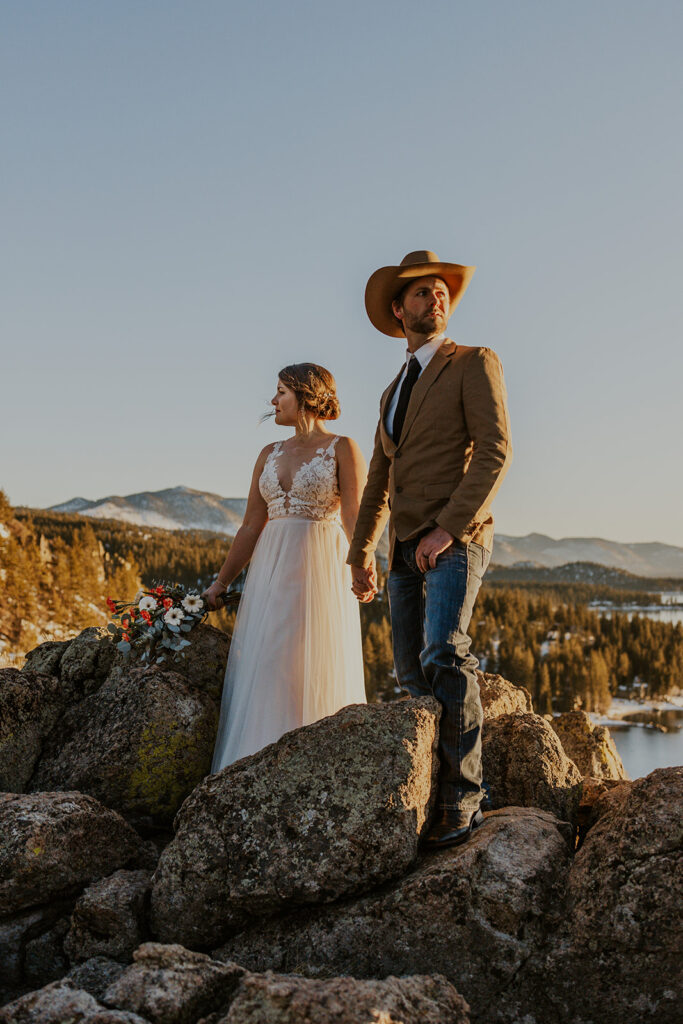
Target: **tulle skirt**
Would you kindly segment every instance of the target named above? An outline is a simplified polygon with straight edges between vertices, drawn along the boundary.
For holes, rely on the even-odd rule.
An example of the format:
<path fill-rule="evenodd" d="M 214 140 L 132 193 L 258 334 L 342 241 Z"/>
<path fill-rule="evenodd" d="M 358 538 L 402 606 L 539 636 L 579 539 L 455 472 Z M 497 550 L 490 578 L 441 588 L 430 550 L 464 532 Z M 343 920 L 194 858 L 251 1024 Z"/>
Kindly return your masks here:
<path fill-rule="evenodd" d="M 285 732 L 321 719 L 352 703 L 366 703 L 358 603 L 351 591 L 351 573 L 345 562 L 349 544 L 337 522 L 285 517 L 268 521 L 255 547 L 236 619 L 225 678 L 217 739 L 212 767 L 213 773 L 279 739 Z"/>

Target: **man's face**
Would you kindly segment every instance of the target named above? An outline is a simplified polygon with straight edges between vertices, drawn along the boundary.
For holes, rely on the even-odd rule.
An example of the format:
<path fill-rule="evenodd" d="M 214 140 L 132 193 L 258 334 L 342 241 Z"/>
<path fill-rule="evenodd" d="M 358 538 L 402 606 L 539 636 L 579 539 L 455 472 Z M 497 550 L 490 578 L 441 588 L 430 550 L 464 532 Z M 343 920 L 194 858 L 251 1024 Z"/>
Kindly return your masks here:
<path fill-rule="evenodd" d="M 438 334 L 444 331 L 448 321 L 450 302 L 449 289 L 444 281 L 437 277 L 420 277 L 411 282 L 405 289 L 400 299 L 392 304 L 393 311 L 397 318 L 402 321 L 404 328 L 418 334 Z"/>

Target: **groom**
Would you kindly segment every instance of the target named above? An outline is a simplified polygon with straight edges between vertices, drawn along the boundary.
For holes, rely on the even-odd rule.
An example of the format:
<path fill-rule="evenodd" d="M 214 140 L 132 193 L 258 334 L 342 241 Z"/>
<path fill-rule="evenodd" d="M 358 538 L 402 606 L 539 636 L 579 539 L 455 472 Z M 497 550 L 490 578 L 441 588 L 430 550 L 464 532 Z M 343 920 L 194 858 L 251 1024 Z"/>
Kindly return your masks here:
<path fill-rule="evenodd" d="M 441 769 L 436 819 L 426 841 L 429 846 L 442 847 L 461 843 L 484 821 L 481 811 L 481 731 L 483 715 L 468 629 L 476 597 L 491 554 L 494 522 L 489 507 L 508 467 L 511 451 L 505 384 L 499 359 L 491 349 L 457 345 L 445 336 L 446 324 L 466 289 L 475 268 L 442 262 L 430 251 L 408 253 L 399 266 L 382 267 L 370 277 L 364 297 L 370 322 L 382 333 L 407 341 L 406 363 L 382 396 L 374 449 L 349 555 L 355 596 L 365 603 L 377 592 L 374 551 L 389 516 L 390 540 L 388 588 L 392 625 L 394 662 L 399 683 L 412 696 L 434 695 L 442 706 L 439 750 Z"/>

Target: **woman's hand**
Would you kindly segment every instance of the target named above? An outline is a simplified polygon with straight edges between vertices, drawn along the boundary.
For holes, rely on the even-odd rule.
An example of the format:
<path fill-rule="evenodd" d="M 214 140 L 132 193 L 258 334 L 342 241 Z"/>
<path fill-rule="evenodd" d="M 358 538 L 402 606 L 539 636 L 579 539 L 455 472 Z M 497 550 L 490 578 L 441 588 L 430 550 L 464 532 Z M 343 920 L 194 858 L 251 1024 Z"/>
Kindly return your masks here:
<path fill-rule="evenodd" d="M 205 591 L 201 595 L 202 599 L 207 603 L 209 610 L 213 611 L 217 610 L 220 606 L 217 600 L 220 597 L 224 594 L 226 589 L 225 586 L 216 581 Z"/>

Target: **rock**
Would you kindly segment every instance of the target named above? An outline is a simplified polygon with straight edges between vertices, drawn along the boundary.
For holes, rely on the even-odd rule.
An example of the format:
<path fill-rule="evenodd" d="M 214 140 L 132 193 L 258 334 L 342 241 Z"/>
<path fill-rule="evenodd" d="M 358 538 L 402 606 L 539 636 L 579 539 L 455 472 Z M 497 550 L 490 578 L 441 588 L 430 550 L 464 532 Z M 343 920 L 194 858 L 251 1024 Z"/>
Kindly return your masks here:
<path fill-rule="evenodd" d="M 544 719 L 534 714 L 505 714 L 489 721 L 483 731 L 482 738 L 483 773 L 490 787 L 491 806 L 497 808 L 512 806 L 529 806 L 543 808 L 561 819 L 575 824 L 577 820 L 581 775 L 572 761 L 568 759 L 556 735 Z"/>
<path fill-rule="evenodd" d="M 256 922 L 213 953 L 219 959 L 235 961 L 257 973 L 268 970 L 303 973 L 313 978 L 345 973 L 360 978 L 382 978 L 392 975 L 436 972 L 446 977 L 470 1004 L 473 1021 L 494 1020 L 492 1009 L 510 1012 L 499 1020 L 514 1020 L 519 1007 L 515 987 L 527 961 L 543 948 L 557 929 L 562 913 L 562 896 L 571 854 L 564 827 L 548 812 L 524 808 L 509 808 L 487 815 L 485 824 L 461 847 L 423 856 L 411 873 L 371 894 L 335 904 L 297 912 L 269 922 Z"/>
<path fill-rule="evenodd" d="M 91 797 L 75 792 L 26 794 L 0 794 L 0 918 L 52 900 L 77 895 L 85 885 L 122 867 L 137 865 L 148 856 L 144 843 L 118 814 L 104 807 Z"/>
<path fill-rule="evenodd" d="M 204 692 L 189 689 L 186 680 L 175 672 L 159 672 L 116 666 L 96 693 L 69 708 L 50 737 L 31 782 L 31 790 L 77 790 L 91 794 L 107 806 L 117 810 L 136 826 L 162 826 L 170 823 L 183 800 L 209 771 L 217 724 L 217 707 Z"/>
<path fill-rule="evenodd" d="M 69 927 L 69 916 L 62 916 L 49 928 L 26 943 L 24 952 L 22 976 L 22 985 L 26 988 L 38 988 L 63 977 L 69 966 L 64 950 L 64 939 Z"/>
<path fill-rule="evenodd" d="M 35 941 L 46 935 L 45 946 L 50 947 L 50 937 L 59 941 L 59 922 L 67 918 L 72 906 L 71 901 L 54 901 L 49 905 L 30 909 L 0 921 L 0 1004 L 14 998 L 30 989 L 46 984 L 61 976 L 66 970 L 63 953 L 60 945 L 51 944 L 55 956 L 48 962 L 40 954 L 40 944 L 36 948 Z M 40 960 L 45 970 L 42 976 L 36 977 L 36 970 Z M 25 966 L 28 958 L 31 981 L 25 977 Z M 57 926 L 57 932 L 52 930 Z"/>
<path fill-rule="evenodd" d="M 21 669 L 22 673 L 33 673 L 49 675 L 58 675 L 61 659 L 69 645 L 70 641 L 49 641 L 45 642 L 26 654 L 24 665 Z"/>
<path fill-rule="evenodd" d="M 62 980 L 30 993 L 0 1008 L 0 1024 L 77 1024 L 144 1024 L 148 1024 L 143 1018 L 129 1013 L 106 1009 L 87 992 L 76 988 L 67 980 Z"/>
<path fill-rule="evenodd" d="M 390 977 L 381 981 L 367 981 L 346 977 L 320 981 L 297 977 L 268 974 L 245 976 L 229 1011 L 219 1024 L 337 1024 L 342 1021 L 346 1024 L 427 1024 L 469 1024 L 468 1005 L 446 979 L 439 976 Z"/>
<path fill-rule="evenodd" d="M 108 675 L 115 659 L 116 650 L 111 638 L 105 627 L 88 627 L 69 643 L 61 658 L 59 667 L 60 677 L 63 683 L 69 690 L 73 698 L 85 697 L 97 691 Z"/>
<path fill-rule="evenodd" d="M 629 785 L 621 784 L 600 798 L 599 816 L 575 857 L 568 880 L 567 922 L 539 985 L 552 1000 L 548 1013 L 565 1021 L 594 1020 L 604 1024 L 673 1024 L 680 1020 L 683 985 L 683 934 L 681 930 L 681 906 L 683 902 L 683 767 L 661 769 Z"/>
<path fill-rule="evenodd" d="M 244 971 L 236 965 L 218 962 L 203 954 L 190 951 L 178 945 L 142 944 L 134 955 L 135 963 L 123 972 L 104 993 L 102 1000 L 106 1005 L 139 1013 L 155 1024 L 193 1024 L 202 1015 L 227 1009 Z"/>
<path fill-rule="evenodd" d="M 132 959 L 133 951 L 146 939 L 145 902 L 152 872 L 142 870 L 134 871 L 119 870 L 110 876 L 94 883 L 85 890 L 76 902 L 71 920 L 71 925 L 64 947 L 72 963 L 100 956 L 126 963 Z"/>
<path fill-rule="evenodd" d="M 119 962 L 101 956 L 97 956 L 77 965 L 69 971 L 67 977 L 74 987 L 84 990 L 100 1002 L 105 991 L 125 971 L 125 965 Z"/>
<path fill-rule="evenodd" d="M 32 670 L 0 669 L 0 791 L 18 793 L 23 792 L 30 780 L 42 750 L 44 741 L 56 724 L 65 704 L 61 681 L 56 676 L 40 674 Z"/>
<path fill-rule="evenodd" d="M 588 831 L 596 822 L 609 804 L 605 804 L 602 798 L 608 793 L 612 792 L 619 787 L 623 787 L 625 796 L 632 785 L 628 780 L 597 779 L 587 776 L 582 779 L 578 813 L 578 839 L 581 844 Z"/>
<path fill-rule="evenodd" d="M 507 714 L 522 713 L 529 713 L 533 712 L 532 698 L 528 690 L 524 687 L 513 684 L 498 674 L 478 672 L 477 675 L 485 721 Z"/>
<path fill-rule="evenodd" d="M 230 636 L 221 630 L 206 624 L 200 624 L 188 635 L 192 645 L 185 650 L 185 657 L 177 661 L 169 661 L 163 665 L 164 670 L 171 670 L 183 676 L 191 689 L 203 691 L 220 704 L 230 644 Z"/>
<path fill-rule="evenodd" d="M 268 916 L 288 907 L 329 901 L 369 888 L 401 875 L 416 859 L 419 840 L 431 811 L 437 771 L 436 747 L 439 706 L 431 697 L 379 705 L 353 705 L 313 724 L 291 732 L 255 755 L 242 759 L 201 784 L 183 806 L 176 821 L 177 835 L 161 855 L 154 877 L 152 895 L 152 932 L 162 941 L 176 940 L 194 948 L 210 948 L 257 916 Z"/>
<path fill-rule="evenodd" d="M 587 713 L 579 710 L 564 713 L 552 719 L 551 725 L 558 736 L 567 755 L 577 766 L 582 775 L 600 779 L 620 780 L 629 779 L 608 728 L 602 726 L 594 725 Z"/>

